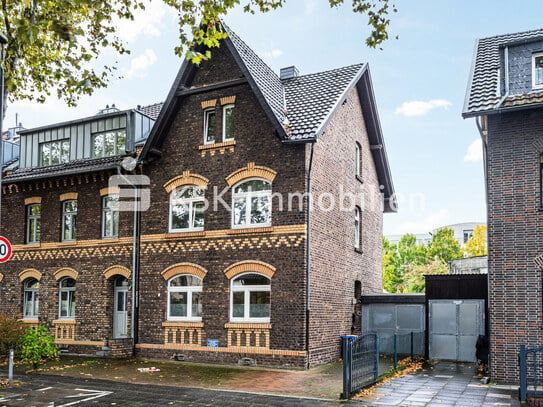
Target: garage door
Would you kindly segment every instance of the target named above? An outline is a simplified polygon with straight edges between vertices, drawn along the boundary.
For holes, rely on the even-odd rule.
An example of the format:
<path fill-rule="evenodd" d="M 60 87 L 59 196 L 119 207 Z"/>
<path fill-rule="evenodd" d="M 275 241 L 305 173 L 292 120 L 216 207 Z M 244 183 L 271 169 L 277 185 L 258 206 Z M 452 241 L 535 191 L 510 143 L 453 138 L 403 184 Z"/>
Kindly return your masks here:
<path fill-rule="evenodd" d="M 478 335 L 484 335 L 485 324 L 484 317 L 484 300 L 431 300 L 429 303 L 429 355 L 431 359 L 439 359 L 471 362 L 476 361 L 475 352 L 475 346 Z"/>

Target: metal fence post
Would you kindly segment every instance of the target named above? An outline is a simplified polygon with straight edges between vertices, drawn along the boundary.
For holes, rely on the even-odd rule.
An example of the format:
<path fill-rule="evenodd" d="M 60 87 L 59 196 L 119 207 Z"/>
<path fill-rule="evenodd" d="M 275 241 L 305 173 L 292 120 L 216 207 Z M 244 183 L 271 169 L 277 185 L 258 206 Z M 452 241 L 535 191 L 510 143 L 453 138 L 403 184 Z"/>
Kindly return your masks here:
<path fill-rule="evenodd" d="M 519 361 L 520 381 L 519 394 L 519 398 L 521 402 L 525 402 L 527 398 L 527 362 L 526 357 L 527 359 L 526 345 L 522 344 L 520 346 Z"/>
<path fill-rule="evenodd" d="M 14 349 L 10 349 L 9 352 L 8 372 L 8 383 L 11 384 L 12 384 L 13 380 L 13 375 L 14 355 Z"/>
<path fill-rule="evenodd" d="M 351 344 L 350 338 L 346 337 L 342 337 L 342 344 L 343 372 L 343 390 L 341 398 L 348 399 L 350 395 L 351 391 L 350 392 L 351 386 L 351 354 L 350 350 Z"/>
<path fill-rule="evenodd" d="M 377 381 L 379 376 L 379 342 L 380 340 L 378 335 L 376 333 L 375 336 L 375 375 L 374 380 Z"/>
<path fill-rule="evenodd" d="M 414 332 L 412 331 L 410 335 L 411 342 L 410 345 L 410 356 L 412 360 L 414 356 Z"/>
<path fill-rule="evenodd" d="M 397 367 L 397 335 L 395 332 L 394 336 L 393 347 L 393 366 L 395 370 Z"/>

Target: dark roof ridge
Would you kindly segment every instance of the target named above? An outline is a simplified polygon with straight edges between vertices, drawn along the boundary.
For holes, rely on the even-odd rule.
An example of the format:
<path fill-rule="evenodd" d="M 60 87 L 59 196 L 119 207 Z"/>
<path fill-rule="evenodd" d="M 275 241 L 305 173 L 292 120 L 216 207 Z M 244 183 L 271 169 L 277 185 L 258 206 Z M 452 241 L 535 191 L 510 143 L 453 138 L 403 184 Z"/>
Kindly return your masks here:
<path fill-rule="evenodd" d="M 487 37 L 481 37 L 477 39 L 479 40 L 489 40 L 503 38 L 510 36 L 518 36 L 530 34 L 543 31 L 543 29 L 541 28 L 538 28 L 534 29 L 524 31 L 502 34 L 495 35 Z"/>
<path fill-rule="evenodd" d="M 335 68 L 328 69 L 321 71 L 313 72 L 305 74 L 303 74 L 293 77 L 286 79 L 280 81 L 285 82 L 299 78 L 303 78 L 312 76 L 322 74 L 330 73 L 335 71 L 357 67 L 361 67 L 365 65 L 365 63 L 360 62 L 362 63 L 357 63 L 343 66 Z"/>

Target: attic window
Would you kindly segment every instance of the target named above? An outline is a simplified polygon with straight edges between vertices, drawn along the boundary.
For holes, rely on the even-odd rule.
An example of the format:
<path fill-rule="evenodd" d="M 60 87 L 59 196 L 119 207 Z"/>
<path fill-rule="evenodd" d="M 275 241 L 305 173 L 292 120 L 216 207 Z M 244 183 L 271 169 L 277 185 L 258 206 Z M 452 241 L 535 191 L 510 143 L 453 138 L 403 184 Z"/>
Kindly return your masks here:
<path fill-rule="evenodd" d="M 532 67 L 533 67 L 532 74 L 532 80 L 533 88 L 536 89 L 543 88 L 543 52 L 533 54 Z"/>
<path fill-rule="evenodd" d="M 70 142 L 67 138 L 63 140 L 53 141 L 54 142 L 41 143 L 39 147 L 40 149 L 40 155 L 41 165 L 44 166 L 56 165 L 69 162 L 70 146 Z"/>
<path fill-rule="evenodd" d="M 93 158 L 99 158 L 125 154 L 126 145 L 126 132 L 125 128 L 120 130 L 103 132 L 94 134 L 92 137 L 92 149 Z"/>

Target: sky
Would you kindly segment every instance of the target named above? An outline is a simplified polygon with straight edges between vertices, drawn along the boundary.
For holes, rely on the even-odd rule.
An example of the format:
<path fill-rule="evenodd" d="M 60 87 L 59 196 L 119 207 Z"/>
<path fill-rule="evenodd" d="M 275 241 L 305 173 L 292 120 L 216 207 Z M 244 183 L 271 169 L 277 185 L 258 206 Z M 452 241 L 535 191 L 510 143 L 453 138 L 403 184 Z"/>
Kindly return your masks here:
<path fill-rule="evenodd" d="M 480 137 L 473 119 L 464 120 L 461 116 L 476 38 L 542 28 L 543 2 L 530 0 L 520 2 L 506 1 L 396 0 L 398 12 L 393 14 L 390 30 L 391 38 L 379 49 L 368 49 L 364 41 L 369 33 L 365 16 L 352 13 L 348 4 L 331 10 L 327 0 L 287 0 L 284 8 L 265 14 L 247 15 L 240 8 L 232 11 L 225 18 L 226 23 L 277 73 L 281 67 L 295 65 L 303 75 L 362 62 L 369 63 L 376 99 L 393 181 L 399 201 L 399 212 L 384 215 L 384 234 L 425 233 L 437 227 L 460 222 L 486 221 L 486 208 L 482 156 Z M 13 127 L 17 119 L 27 128 L 94 115 L 100 108 L 113 104 L 122 109 L 164 101 L 182 61 L 173 51 L 178 42 L 177 14 L 160 0 L 152 0 L 144 11 L 137 14 L 135 22 L 119 22 L 117 32 L 132 52 L 122 58 L 107 52 L 97 64 L 116 62 L 121 78 L 113 81 L 108 88 L 95 92 L 94 96 L 82 98 L 76 108 L 70 108 L 52 97 L 43 105 L 26 101 L 9 104 L 3 128 Z"/>

